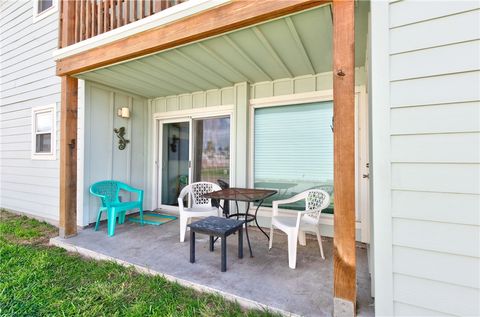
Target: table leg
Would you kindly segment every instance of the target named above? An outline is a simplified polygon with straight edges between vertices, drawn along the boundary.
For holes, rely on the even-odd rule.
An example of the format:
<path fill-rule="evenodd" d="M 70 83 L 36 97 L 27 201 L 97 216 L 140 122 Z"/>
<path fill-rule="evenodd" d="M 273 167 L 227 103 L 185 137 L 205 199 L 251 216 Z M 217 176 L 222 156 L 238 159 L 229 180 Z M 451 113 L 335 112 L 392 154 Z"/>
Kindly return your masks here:
<path fill-rule="evenodd" d="M 238 213 L 240 212 L 239 209 L 238 201 L 236 200 L 235 199 L 236 208 L 237 218 L 236 216 L 237 221 L 239 218 Z"/>
<path fill-rule="evenodd" d="M 269 240 L 270 238 L 266 232 L 259 226 L 257 219 L 257 214 L 259 209 L 263 202 L 263 201 L 264 200 L 260 201 L 256 209 L 254 216 L 254 218 L 256 225 L 260 230 L 267 238 Z"/>
<path fill-rule="evenodd" d="M 244 219 L 245 227 L 245 232 L 249 249 L 250 255 L 250 257 L 253 257 L 253 254 L 249 237 L 248 230 L 248 221 L 247 223 L 249 211 L 250 205 L 250 203 L 247 204 L 247 208 L 246 210 Z"/>
<path fill-rule="evenodd" d="M 209 249 L 212 253 L 214 250 L 214 236 L 210 235 Z"/>
<path fill-rule="evenodd" d="M 226 272 L 226 241 L 227 237 L 225 236 L 224 235 L 221 239 L 221 270 L 222 272 Z"/>
<path fill-rule="evenodd" d="M 243 228 L 241 228 L 239 229 L 238 238 L 238 258 L 243 258 Z"/>
<path fill-rule="evenodd" d="M 253 254 L 250 241 L 248 231 L 248 224 L 245 220 L 245 231 L 248 245 L 250 254 L 250 257 L 253 257 Z"/>
<path fill-rule="evenodd" d="M 190 263 L 194 263 L 195 261 L 195 233 L 191 228 L 190 233 Z"/>

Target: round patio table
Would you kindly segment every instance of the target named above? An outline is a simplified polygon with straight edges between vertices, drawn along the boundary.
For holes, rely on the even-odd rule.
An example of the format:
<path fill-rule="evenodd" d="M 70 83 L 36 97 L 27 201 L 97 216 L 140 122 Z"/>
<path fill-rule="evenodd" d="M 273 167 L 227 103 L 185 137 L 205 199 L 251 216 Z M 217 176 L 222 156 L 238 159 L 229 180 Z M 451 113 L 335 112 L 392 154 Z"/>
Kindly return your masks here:
<path fill-rule="evenodd" d="M 269 236 L 259 225 L 257 219 L 257 213 L 263 202 L 267 198 L 277 194 L 276 190 L 257 189 L 241 188 L 227 188 L 217 191 L 204 194 L 203 197 L 215 200 L 219 202 L 219 200 L 226 200 L 235 201 L 237 212 L 226 216 L 228 218 L 236 217 L 236 218 L 241 220 L 242 216 L 245 223 L 245 231 L 250 254 L 253 258 L 253 254 L 249 238 L 248 229 L 248 223 L 254 221 L 256 225 L 269 241 Z M 247 202 L 246 212 L 239 212 L 238 202 Z M 257 203 L 256 209 L 254 214 L 249 213 L 251 203 Z"/>

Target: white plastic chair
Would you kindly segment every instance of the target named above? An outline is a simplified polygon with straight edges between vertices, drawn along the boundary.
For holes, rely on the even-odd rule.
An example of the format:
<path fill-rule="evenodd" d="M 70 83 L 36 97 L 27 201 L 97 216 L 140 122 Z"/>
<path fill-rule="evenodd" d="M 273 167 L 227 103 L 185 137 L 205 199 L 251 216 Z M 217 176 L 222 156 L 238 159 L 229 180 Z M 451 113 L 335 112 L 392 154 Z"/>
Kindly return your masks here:
<path fill-rule="evenodd" d="M 270 231 L 269 249 L 272 249 L 274 227 L 280 229 L 288 235 L 288 245 L 289 267 L 295 269 L 296 265 L 297 239 L 301 245 L 306 245 L 306 241 L 305 232 L 311 232 L 316 233 L 322 259 L 325 259 L 322 244 L 320 232 L 320 216 L 322 210 L 329 206 L 330 202 L 330 197 L 328 193 L 323 190 L 315 189 L 311 189 L 284 200 L 273 201 L 273 210 L 272 221 Z M 306 211 L 298 211 L 297 217 L 280 216 L 278 211 L 279 205 L 296 202 L 305 199 Z"/>
<path fill-rule="evenodd" d="M 216 184 L 208 182 L 197 182 L 186 186 L 182 190 L 178 198 L 180 227 L 180 242 L 184 242 L 187 226 L 191 218 L 214 216 L 220 216 L 220 209 L 211 205 L 211 199 L 203 198 L 203 195 L 211 192 L 221 190 L 221 188 Z M 184 207 L 184 199 L 186 195 L 190 196 L 188 208 Z"/>

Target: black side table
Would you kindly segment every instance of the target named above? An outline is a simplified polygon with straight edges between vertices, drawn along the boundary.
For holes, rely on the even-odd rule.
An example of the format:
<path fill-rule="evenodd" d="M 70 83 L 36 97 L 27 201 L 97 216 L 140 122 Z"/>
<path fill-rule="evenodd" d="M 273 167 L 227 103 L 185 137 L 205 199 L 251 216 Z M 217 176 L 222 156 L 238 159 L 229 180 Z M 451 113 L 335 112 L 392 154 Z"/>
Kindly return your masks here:
<path fill-rule="evenodd" d="M 214 250 L 214 237 L 218 237 L 221 238 L 221 271 L 226 272 L 226 241 L 228 236 L 238 231 L 238 258 L 243 258 L 243 229 L 244 221 L 229 219 L 211 216 L 188 225 L 190 228 L 190 262 L 195 263 L 195 232 L 206 234 L 210 236 L 209 244 L 209 248 L 212 253 Z"/>

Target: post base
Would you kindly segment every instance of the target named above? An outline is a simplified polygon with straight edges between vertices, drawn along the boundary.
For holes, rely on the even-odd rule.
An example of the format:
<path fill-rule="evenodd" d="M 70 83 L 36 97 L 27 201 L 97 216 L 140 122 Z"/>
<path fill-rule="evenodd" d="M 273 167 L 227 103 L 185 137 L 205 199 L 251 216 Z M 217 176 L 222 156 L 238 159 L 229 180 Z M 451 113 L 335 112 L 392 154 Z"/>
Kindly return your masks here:
<path fill-rule="evenodd" d="M 334 300 L 334 317 L 351 317 L 355 316 L 355 306 L 353 302 L 340 298 L 335 297 Z"/>
<path fill-rule="evenodd" d="M 59 228 L 59 237 L 66 239 L 76 236 L 77 234 L 76 232 L 72 234 L 66 234 L 66 233 L 64 228 Z"/>

